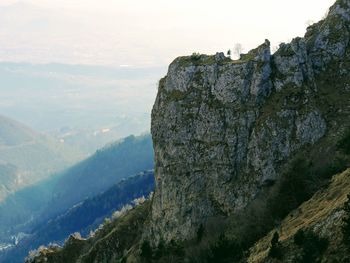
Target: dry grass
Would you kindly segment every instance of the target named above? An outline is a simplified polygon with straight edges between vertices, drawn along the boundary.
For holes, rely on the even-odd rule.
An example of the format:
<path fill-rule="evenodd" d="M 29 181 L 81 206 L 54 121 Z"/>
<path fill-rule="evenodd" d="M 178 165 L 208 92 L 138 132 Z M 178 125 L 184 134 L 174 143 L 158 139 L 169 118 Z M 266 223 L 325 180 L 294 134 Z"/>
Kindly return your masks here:
<path fill-rule="evenodd" d="M 248 260 L 249 263 L 255 263 L 260 262 L 267 257 L 269 251 L 270 243 L 272 236 L 275 231 L 278 231 L 280 235 L 280 241 L 282 242 L 289 239 L 294 236 L 299 229 L 303 229 L 310 228 L 325 219 L 337 210 L 341 209 L 343 205 L 347 200 L 347 196 L 350 192 L 350 169 L 348 169 L 340 174 L 334 176 L 329 186 L 325 189 L 319 191 L 309 200 L 305 202 L 297 209 L 291 212 L 282 222 L 279 228 L 272 231 L 262 239 L 257 242 L 251 250 L 250 256 Z"/>

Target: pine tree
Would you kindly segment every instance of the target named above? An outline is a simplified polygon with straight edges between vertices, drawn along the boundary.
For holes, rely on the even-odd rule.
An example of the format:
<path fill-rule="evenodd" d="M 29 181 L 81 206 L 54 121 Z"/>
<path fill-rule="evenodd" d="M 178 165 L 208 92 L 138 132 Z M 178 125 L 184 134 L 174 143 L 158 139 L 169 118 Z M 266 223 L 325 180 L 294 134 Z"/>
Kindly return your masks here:
<path fill-rule="evenodd" d="M 204 234 L 204 228 L 203 224 L 201 224 L 197 231 L 197 242 L 201 242 L 202 239 Z"/>
<path fill-rule="evenodd" d="M 281 259 L 282 256 L 280 246 L 279 240 L 279 236 L 278 232 L 275 232 L 271 241 L 271 248 L 270 246 L 269 256 L 273 258 L 280 259 Z"/>
<path fill-rule="evenodd" d="M 149 242 L 145 240 L 145 242 L 144 240 L 141 246 L 141 253 L 140 255 L 142 259 L 146 262 L 151 262 L 152 256 L 152 254 L 153 252 Z"/>

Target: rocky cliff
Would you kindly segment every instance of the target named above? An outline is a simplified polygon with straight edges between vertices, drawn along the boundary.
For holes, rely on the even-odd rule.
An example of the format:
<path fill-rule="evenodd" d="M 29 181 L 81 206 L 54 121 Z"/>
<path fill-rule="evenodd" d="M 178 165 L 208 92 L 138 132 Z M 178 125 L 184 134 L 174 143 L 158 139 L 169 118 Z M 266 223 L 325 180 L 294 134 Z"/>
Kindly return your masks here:
<path fill-rule="evenodd" d="M 279 178 L 282 166 L 300 149 L 311 147 L 322 139 L 343 131 L 349 125 L 350 89 L 350 52 L 349 48 L 350 18 L 350 0 L 339 0 L 330 9 L 327 18 L 308 28 L 304 38 L 295 38 L 290 44 L 282 44 L 277 52 L 271 56 L 269 40 L 234 62 L 220 53 L 214 56 L 196 55 L 178 58 L 171 64 L 167 75 L 160 80 L 157 98 L 152 111 L 152 131 L 155 153 L 155 173 L 157 185 L 153 202 L 150 236 L 157 242 L 160 240 L 185 239 L 193 237 L 199 226 L 211 217 L 220 214 L 229 215 L 244 207 L 257 196 L 263 186 L 272 182 Z"/>

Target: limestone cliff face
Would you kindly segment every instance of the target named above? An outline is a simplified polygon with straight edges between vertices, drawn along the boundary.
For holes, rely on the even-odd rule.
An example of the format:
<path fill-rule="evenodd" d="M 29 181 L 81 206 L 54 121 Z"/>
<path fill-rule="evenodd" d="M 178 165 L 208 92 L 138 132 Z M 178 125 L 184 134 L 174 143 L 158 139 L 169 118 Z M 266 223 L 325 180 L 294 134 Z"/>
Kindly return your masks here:
<path fill-rule="evenodd" d="M 197 55 L 177 58 L 170 66 L 167 76 L 160 81 L 157 98 L 152 111 L 152 132 L 155 154 L 155 166 L 156 188 L 152 206 L 149 234 L 156 243 L 160 240 L 185 239 L 194 236 L 200 224 L 217 215 L 228 215 L 247 205 L 259 192 L 262 186 L 278 178 L 280 174 L 280 167 L 301 148 L 315 144 L 323 137 L 330 136 L 349 115 L 350 67 L 349 37 L 350 33 L 350 0 L 340 0 L 331 8 L 327 18 L 308 28 L 305 38 L 296 38 L 289 44 L 282 44 L 277 52 L 271 56 L 268 40 L 257 48 L 242 56 L 240 60 L 233 61 L 220 53 L 214 56 Z M 331 102 L 327 104 L 322 97 L 329 89 L 336 94 L 345 94 L 339 101 L 339 120 L 330 115 L 338 106 Z M 337 74 L 333 77 L 337 83 L 330 83 L 327 79 L 327 74 Z"/>

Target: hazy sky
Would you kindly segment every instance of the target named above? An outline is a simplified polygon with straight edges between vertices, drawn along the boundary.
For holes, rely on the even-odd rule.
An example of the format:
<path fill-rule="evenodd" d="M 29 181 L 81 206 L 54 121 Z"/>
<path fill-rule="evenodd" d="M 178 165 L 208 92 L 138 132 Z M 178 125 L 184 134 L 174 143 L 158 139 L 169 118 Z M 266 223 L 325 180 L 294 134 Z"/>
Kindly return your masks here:
<path fill-rule="evenodd" d="M 304 35 L 307 20 L 318 21 L 332 4 L 334 0 L 190 0 L 21 0 L 0 0 L 0 61 L 22 61 L 36 63 L 58 62 L 80 64 L 104 64 L 142 66 L 161 66 L 166 65 L 179 55 L 191 54 L 192 52 L 213 53 L 226 50 L 233 47 L 234 43 L 240 42 L 246 51 L 257 46 L 267 38 L 275 45 L 289 40 L 294 37 Z"/>

